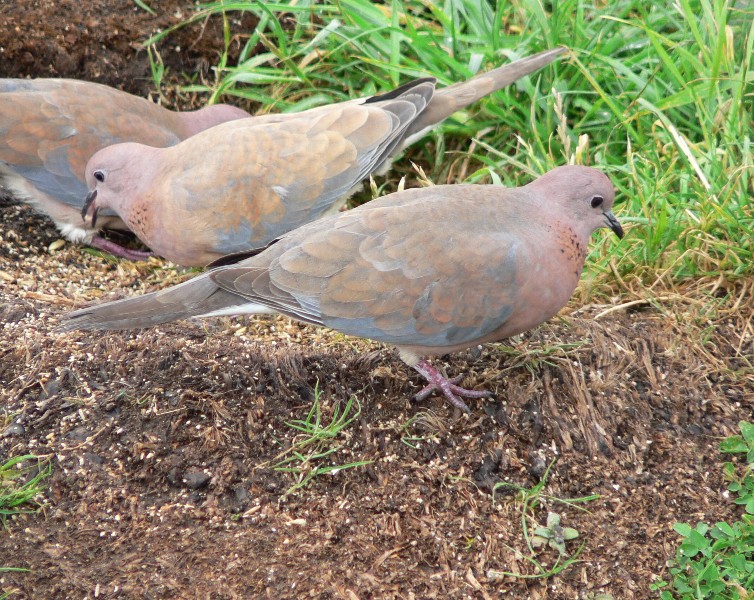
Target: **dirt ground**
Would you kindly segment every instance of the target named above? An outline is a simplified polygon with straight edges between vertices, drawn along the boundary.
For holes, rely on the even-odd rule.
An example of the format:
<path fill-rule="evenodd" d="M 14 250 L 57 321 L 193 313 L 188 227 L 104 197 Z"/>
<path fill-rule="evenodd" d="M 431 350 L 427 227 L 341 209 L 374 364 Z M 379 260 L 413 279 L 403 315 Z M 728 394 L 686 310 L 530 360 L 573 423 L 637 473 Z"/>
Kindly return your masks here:
<path fill-rule="evenodd" d="M 735 432 L 739 419 L 751 419 L 754 406 L 753 282 L 720 283 L 711 297 L 703 286 L 663 294 L 655 306 L 640 303 L 600 315 L 612 306 L 573 302 L 557 319 L 519 338 L 441 360 L 450 374 L 467 373 L 466 386 L 491 389 L 498 398 L 474 403 L 467 417 L 435 397 L 418 406 L 409 399 L 422 383 L 389 349 L 282 319 L 228 319 L 178 323 L 138 333 L 56 333 L 60 314 L 96 299 L 136 293 L 186 276 L 155 258 L 147 262 L 111 261 L 68 244 L 50 253 L 58 234 L 46 219 L 7 199 L 0 207 L 0 459 L 27 453 L 49 457 L 54 468 L 40 513 L 11 520 L 0 534 L 0 566 L 26 567 L 27 573 L 0 573 L 0 590 L 18 598 L 437 598 L 628 599 L 652 597 L 648 586 L 665 572 L 678 540 L 672 523 L 736 519 L 738 511 L 724 496 L 718 438 Z M 173 0 L 152 3 L 161 13 L 154 18 L 125 0 L 15 0 L 0 2 L 0 76 L 64 76 L 97 80 L 143 95 L 149 91 L 149 60 L 134 42 L 190 14 L 190 4 Z M 501 481 L 531 489 L 556 457 L 544 492 L 560 499 L 599 494 L 583 510 L 547 499 L 531 514 L 542 526 L 551 510 L 580 535 L 566 546 L 570 556 L 584 543 L 578 562 L 549 579 L 526 579 L 534 571 L 522 529 L 522 506 L 510 492 L 491 493 Z M 295 446 L 305 438 L 287 423 L 307 418 L 317 390 L 325 423 L 353 397 L 361 414 L 319 450 L 336 449 L 330 456 L 292 463 L 306 472 L 288 473 L 272 467 L 296 451 L 309 456 L 313 448 Z M 181 32 L 160 49 L 174 73 L 202 75 L 220 47 L 220 24 L 212 21 Z M 345 465 L 356 460 L 369 464 L 315 476 L 305 488 L 290 489 L 316 466 Z M 549 569 L 558 552 L 538 549 L 533 557 Z"/>

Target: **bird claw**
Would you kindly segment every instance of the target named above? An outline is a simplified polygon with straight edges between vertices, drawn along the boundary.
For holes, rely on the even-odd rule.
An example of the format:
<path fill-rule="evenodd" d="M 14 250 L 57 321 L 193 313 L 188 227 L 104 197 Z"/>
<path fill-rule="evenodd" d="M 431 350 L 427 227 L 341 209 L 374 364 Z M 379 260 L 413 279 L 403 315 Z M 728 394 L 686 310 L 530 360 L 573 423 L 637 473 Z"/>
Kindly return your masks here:
<path fill-rule="evenodd" d="M 109 240 L 107 240 L 97 235 L 96 234 L 88 244 L 93 247 L 110 253 L 114 255 L 134 261 L 145 260 L 154 254 L 148 251 L 142 251 L 129 249 Z"/>
<path fill-rule="evenodd" d="M 437 391 L 441 392 L 451 404 L 466 413 L 470 413 L 470 409 L 467 405 L 461 398 L 486 398 L 494 396 L 491 392 L 487 391 L 469 390 L 458 385 L 464 376 L 458 376 L 451 379 L 446 378 L 435 368 L 426 361 L 422 359 L 414 368 L 430 383 L 412 397 L 416 401 L 422 401 L 429 397 L 433 392 Z"/>
<path fill-rule="evenodd" d="M 418 392 L 412 396 L 412 400 L 416 402 L 421 402 L 425 400 L 430 396 L 436 391 L 441 391 L 437 385 L 433 384 L 428 384 Z M 463 378 L 463 375 L 460 375 L 448 380 L 451 385 L 455 387 Z"/>

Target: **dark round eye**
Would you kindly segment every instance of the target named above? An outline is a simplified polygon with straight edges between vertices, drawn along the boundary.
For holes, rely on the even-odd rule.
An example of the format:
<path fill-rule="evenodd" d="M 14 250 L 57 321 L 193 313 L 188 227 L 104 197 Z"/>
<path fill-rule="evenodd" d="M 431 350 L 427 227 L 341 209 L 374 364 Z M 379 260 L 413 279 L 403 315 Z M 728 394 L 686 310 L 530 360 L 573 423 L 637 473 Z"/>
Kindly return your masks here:
<path fill-rule="evenodd" d="M 591 207 L 594 208 L 601 206 L 604 200 L 603 197 L 599 196 L 593 196 L 591 200 Z M 96 177 L 96 172 L 95 175 Z"/>
<path fill-rule="evenodd" d="M 105 174 L 103 171 L 97 170 L 98 171 L 94 171 L 93 175 L 95 179 L 99 182 L 104 182 L 105 178 Z M 593 200 L 593 204 L 594 206 L 594 202 Z"/>

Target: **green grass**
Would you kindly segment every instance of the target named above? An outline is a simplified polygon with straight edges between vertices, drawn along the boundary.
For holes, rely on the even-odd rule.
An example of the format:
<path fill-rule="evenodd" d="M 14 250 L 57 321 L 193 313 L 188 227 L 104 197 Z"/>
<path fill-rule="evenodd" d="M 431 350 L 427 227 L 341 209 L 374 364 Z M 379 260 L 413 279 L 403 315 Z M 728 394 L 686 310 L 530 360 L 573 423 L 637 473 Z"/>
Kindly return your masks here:
<path fill-rule="evenodd" d="M 684 523 L 676 523 L 674 529 L 682 538 L 675 557 L 671 562 L 669 570 L 672 582 L 658 581 L 652 586 L 655 591 L 660 591 L 660 600 L 747 600 L 754 597 L 754 507 L 754 425 L 743 421 L 739 424 L 742 435 L 732 436 L 722 441 L 719 448 L 723 452 L 740 456 L 738 463 L 728 462 L 724 464 L 724 474 L 729 483 L 728 490 L 735 494 L 734 502 L 744 508 L 741 520 L 731 523 L 719 522 L 712 526 L 700 522 L 694 527 Z"/>
<path fill-rule="evenodd" d="M 540 0 L 426 2 L 395 0 L 379 5 L 364 0 L 298 1 L 217 3 L 204 4 L 191 20 L 200 21 L 209 15 L 226 19 L 226 43 L 232 43 L 227 18 L 241 11 L 254 13 L 260 22 L 245 40 L 238 61 L 231 61 L 227 52 L 219 58 L 210 85 L 190 84 L 186 89 L 207 93 L 209 102 L 232 99 L 257 112 L 295 111 L 384 91 L 417 76 L 435 75 L 444 86 L 509 60 L 560 44 L 572 49 L 571 56 L 454 117 L 437 133 L 414 145 L 393 172 L 393 190 L 400 176 L 411 172 L 411 160 L 424 167 L 432 182 L 499 182 L 517 185 L 554 166 L 570 162 L 601 166 L 612 178 L 619 192 L 618 213 L 630 231 L 621 243 L 606 234 L 593 246 L 592 291 L 624 285 L 674 284 L 687 280 L 722 275 L 733 280 L 754 273 L 754 222 L 751 138 L 754 103 L 754 4 L 715 0 L 682 0 L 665 3 L 631 0 L 597 3 L 568 0 L 553 3 L 553 13 L 544 12 Z M 147 41 L 153 45 L 173 32 L 168 30 Z M 160 64 L 155 62 L 156 81 L 164 76 Z"/>
<path fill-rule="evenodd" d="M 579 556 L 586 542 L 582 542 L 574 552 L 569 553 L 567 545 L 579 537 L 579 531 L 561 524 L 562 515 L 551 510 L 547 512 L 546 525 L 539 524 L 537 517 L 544 503 L 586 510 L 578 505 L 598 499 L 598 494 L 577 498 L 562 499 L 545 493 L 549 473 L 555 461 L 548 466 L 540 481 L 534 487 L 528 488 L 511 483 L 503 482 L 496 484 L 493 490 L 493 500 L 499 492 L 514 492 L 515 501 L 521 506 L 521 521 L 522 533 L 529 553 L 520 557 L 531 565 L 531 572 L 519 573 L 504 571 L 490 571 L 493 577 L 512 577 L 524 579 L 545 579 L 558 574 L 579 561 Z M 554 562 L 548 566 L 545 562 L 548 558 L 547 548 L 557 550 L 557 557 Z"/>
<path fill-rule="evenodd" d="M 43 482 L 51 474 L 51 467 L 49 463 L 39 461 L 35 455 L 24 455 L 11 458 L 0 466 L 0 524 L 5 527 L 8 519 L 19 514 L 30 513 L 35 511 L 23 507 L 34 504 L 36 498 L 43 490 Z"/>
<path fill-rule="evenodd" d="M 342 470 L 365 466 L 373 461 L 354 461 L 341 464 L 335 461 L 337 454 L 345 445 L 338 440 L 344 437 L 346 429 L 361 415 L 361 409 L 357 399 L 353 396 L 343 405 L 335 404 L 329 417 L 323 413 L 321 390 L 316 386 L 314 401 L 310 410 L 304 419 L 290 421 L 285 424 L 297 433 L 290 447 L 273 459 L 273 469 L 280 472 L 289 473 L 294 476 L 294 482 L 284 495 L 284 497 L 308 485 L 316 478 L 323 475 L 334 474 Z"/>
<path fill-rule="evenodd" d="M 155 15 L 156 13 L 147 3 L 142 0 L 133 0 L 134 4 L 140 8 L 141 9 L 149 13 L 150 14 Z"/>
<path fill-rule="evenodd" d="M 51 473 L 51 467 L 49 462 L 41 461 L 35 455 L 25 455 L 12 458 L 0 465 L 0 525 L 0 536 L 7 525 L 7 521 L 18 515 L 32 513 L 37 509 L 28 508 L 36 504 L 36 498 L 42 491 L 44 487 L 44 481 Z M 8 566 L 3 563 L 12 557 L 1 557 L 0 562 L 0 574 L 4 572 L 27 572 L 28 569 Z M 11 596 L 15 590 L 6 591 L 0 590 L 0 600 Z"/>

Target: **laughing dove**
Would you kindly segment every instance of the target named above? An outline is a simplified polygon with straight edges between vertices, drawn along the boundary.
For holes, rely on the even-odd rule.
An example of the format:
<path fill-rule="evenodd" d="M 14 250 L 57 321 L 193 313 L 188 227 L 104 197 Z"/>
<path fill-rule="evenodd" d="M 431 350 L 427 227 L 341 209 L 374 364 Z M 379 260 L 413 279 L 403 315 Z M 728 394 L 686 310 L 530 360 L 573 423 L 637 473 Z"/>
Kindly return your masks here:
<path fill-rule="evenodd" d="M 611 211 L 615 194 L 609 178 L 596 169 L 577 166 L 558 167 L 522 188 L 460 185 L 414 189 L 387 195 L 355 209 L 315 221 L 289 233 L 238 263 L 218 267 L 182 284 L 151 294 L 83 309 L 69 314 L 62 328 L 95 330 L 145 327 L 188 317 L 277 312 L 307 323 L 326 326 L 349 335 L 367 338 L 396 346 L 403 361 L 421 374 L 430 384 L 418 395 L 424 397 L 437 388 L 457 407 L 469 411 L 460 397 L 484 397 L 486 392 L 466 390 L 440 374 L 425 358 L 501 339 L 528 330 L 553 316 L 565 305 L 577 285 L 587 252 L 588 239 L 594 230 L 608 226 L 621 238 L 624 230 Z"/>
<path fill-rule="evenodd" d="M 223 256 L 263 246 L 284 233 L 338 209 L 360 181 L 389 164 L 390 160 L 402 147 L 461 108 L 552 62 L 565 48 L 555 48 L 515 62 L 443 89 L 436 89 L 434 78 L 414 80 L 386 94 L 312 109 L 305 112 L 262 116 L 214 127 L 172 147 L 159 149 L 137 144 L 121 144 L 104 149 L 93 156 L 86 168 L 86 179 L 91 191 L 82 215 L 94 225 L 101 209 L 112 208 L 136 235 L 157 254 L 184 266 L 203 266 Z"/>
<path fill-rule="evenodd" d="M 85 166 L 95 152 L 114 143 L 130 141 L 161 147 L 173 145 L 209 127 L 231 120 L 250 116 L 244 110 L 226 105 L 215 105 L 193 112 L 176 113 L 161 107 L 148 100 L 96 83 L 62 79 L 0 79 L 0 183 L 16 196 L 52 218 L 64 237 L 74 242 L 83 242 L 124 256 L 119 246 L 98 236 L 98 228 L 128 229 L 112 211 L 104 211 L 97 228 L 85 225 L 80 215 L 87 191 L 84 179 Z M 125 256 L 142 257 L 144 253 L 125 251 Z"/>

